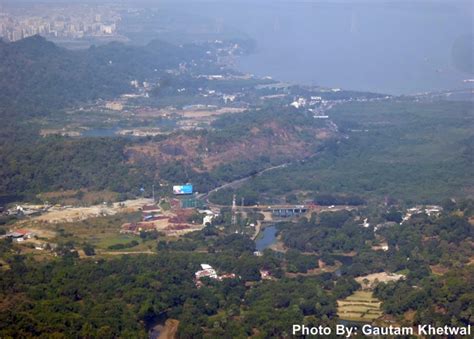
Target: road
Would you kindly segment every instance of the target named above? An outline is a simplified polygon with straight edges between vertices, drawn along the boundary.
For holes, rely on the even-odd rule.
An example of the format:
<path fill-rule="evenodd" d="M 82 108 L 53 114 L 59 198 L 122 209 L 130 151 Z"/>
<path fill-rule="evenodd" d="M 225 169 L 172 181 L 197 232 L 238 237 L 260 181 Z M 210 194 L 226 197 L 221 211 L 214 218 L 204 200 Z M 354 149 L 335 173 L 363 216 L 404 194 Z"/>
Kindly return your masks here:
<path fill-rule="evenodd" d="M 149 254 L 155 254 L 157 253 L 150 250 L 146 250 L 148 251 L 119 251 L 115 252 L 109 251 L 97 251 L 99 255 L 130 255 Z"/>
<path fill-rule="evenodd" d="M 261 171 L 243 178 L 224 184 L 213 189 L 207 193 L 203 193 L 198 195 L 197 197 L 201 199 L 203 198 L 207 200 L 210 194 L 217 192 L 220 190 L 227 188 L 235 188 L 252 178 L 252 177 L 259 176 L 269 171 L 270 171 L 285 167 L 292 163 L 293 162 L 289 162 L 275 166 L 270 167 L 265 169 Z"/>

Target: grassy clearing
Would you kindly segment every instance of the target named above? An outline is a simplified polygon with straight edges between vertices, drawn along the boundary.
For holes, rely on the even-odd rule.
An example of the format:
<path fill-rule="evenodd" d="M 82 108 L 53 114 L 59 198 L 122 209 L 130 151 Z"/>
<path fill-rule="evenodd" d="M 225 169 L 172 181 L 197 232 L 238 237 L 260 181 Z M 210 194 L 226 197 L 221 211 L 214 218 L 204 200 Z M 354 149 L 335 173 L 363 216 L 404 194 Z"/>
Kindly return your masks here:
<path fill-rule="evenodd" d="M 141 252 L 145 251 L 154 250 L 156 246 L 157 240 L 148 240 L 144 241 L 137 236 L 124 234 L 119 234 L 114 237 L 106 238 L 102 239 L 98 244 L 94 244 L 98 249 L 102 249 L 108 252 Z M 118 250 L 113 250 L 109 249 L 109 246 L 120 244 L 125 244 L 129 243 L 134 240 L 140 243 L 136 246 Z"/>
<path fill-rule="evenodd" d="M 384 315 L 380 308 L 382 302 L 376 298 L 374 298 L 372 292 L 364 291 L 357 291 L 352 295 L 343 300 L 338 300 L 338 316 L 344 320 L 366 322 L 370 322 Z"/>
<path fill-rule="evenodd" d="M 110 246 L 119 244 L 123 244 L 128 243 L 133 240 L 140 240 L 137 236 L 125 234 L 116 234 L 115 236 L 107 237 L 102 239 L 93 245 L 96 245 L 97 247 L 106 249 Z"/>
<path fill-rule="evenodd" d="M 42 230 L 48 241 L 55 243 L 73 241 L 77 246 L 87 242 L 95 246 L 100 249 L 106 249 L 111 245 L 121 243 L 129 242 L 134 239 L 140 241 L 138 237 L 127 235 L 119 234 L 121 227 L 123 223 L 139 221 L 141 216 L 140 212 L 132 213 L 121 213 L 111 216 L 93 218 L 81 221 L 69 222 L 53 224 L 47 223 L 30 222 L 22 225 L 23 228 L 29 228 L 37 230 Z"/>
<path fill-rule="evenodd" d="M 159 205 L 160 207 L 163 211 L 167 211 L 171 209 L 171 206 L 169 202 L 163 200 Z"/>
<path fill-rule="evenodd" d="M 0 271 L 5 271 L 9 269 L 10 269 L 10 267 L 7 262 L 6 262 L 2 259 L 0 259 Z"/>
<path fill-rule="evenodd" d="M 103 191 L 74 190 L 67 190 L 65 191 L 47 192 L 39 194 L 37 197 L 43 201 L 47 201 L 53 204 L 69 205 L 78 206 L 82 205 L 85 206 L 89 206 L 109 201 L 117 201 L 119 195 L 118 193 L 105 190 Z"/>

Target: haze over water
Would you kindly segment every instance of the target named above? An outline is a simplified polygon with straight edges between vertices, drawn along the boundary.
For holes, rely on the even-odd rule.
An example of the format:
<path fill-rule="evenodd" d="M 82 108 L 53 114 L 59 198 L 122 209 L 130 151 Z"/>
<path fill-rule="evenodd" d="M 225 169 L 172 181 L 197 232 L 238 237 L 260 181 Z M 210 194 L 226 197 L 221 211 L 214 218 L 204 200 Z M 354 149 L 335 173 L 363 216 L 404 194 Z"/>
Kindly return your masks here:
<path fill-rule="evenodd" d="M 460 70 L 472 69 L 473 4 L 469 2 L 441 3 L 420 2 L 415 4 L 403 3 L 382 4 L 370 3 L 335 4 L 291 2 L 277 3 L 227 3 L 201 3 L 187 7 L 190 11 L 215 20 L 216 25 L 224 24 L 233 26 L 257 41 L 257 52 L 239 59 L 238 64 L 240 70 L 262 76 L 269 75 L 279 80 L 300 83 L 397 94 L 410 94 L 427 91 L 468 88 L 469 84 L 463 83 L 463 80 L 473 78 L 472 72 Z M 470 51 L 465 48 L 470 45 Z M 466 58 L 466 49 L 469 54 Z"/>

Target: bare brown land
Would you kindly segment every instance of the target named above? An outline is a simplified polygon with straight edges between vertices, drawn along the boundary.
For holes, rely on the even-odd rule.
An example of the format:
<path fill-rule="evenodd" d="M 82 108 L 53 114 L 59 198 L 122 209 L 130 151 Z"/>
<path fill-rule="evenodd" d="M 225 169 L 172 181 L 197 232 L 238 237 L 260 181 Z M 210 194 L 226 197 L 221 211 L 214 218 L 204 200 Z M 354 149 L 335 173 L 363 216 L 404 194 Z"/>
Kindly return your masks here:
<path fill-rule="evenodd" d="M 448 272 L 449 272 L 449 268 L 445 267 L 441 265 L 431 265 L 430 268 L 433 273 L 437 275 L 443 275 Z"/>
<path fill-rule="evenodd" d="M 274 251 L 279 252 L 286 253 L 288 249 L 284 244 L 280 237 L 278 237 L 276 242 L 270 246 L 268 247 Z"/>
<path fill-rule="evenodd" d="M 153 328 L 154 332 L 159 332 L 158 339 L 172 339 L 176 338 L 176 336 L 179 324 L 179 321 L 175 319 L 167 319 L 165 323 L 165 325 L 158 325 Z M 152 336 L 153 338 L 156 336 Z"/>
<path fill-rule="evenodd" d="M 176 338 L 176 334 L 178 329 L 179 323 L 179 321 L 174 319 L 169 319 L 167 320 L 166 320 L 164 329 L 161 333 L 159 337 L 159 339 L 172 339 Z"/>
<path fill-rule="evenodd" d="M 107 205 L 101 204 L 88 207 L 52 207 L 45 213 L 30 220 L 41 223 L 54 223 L 71 222 L 85 220 L 87 219 L 110 215 L 114 215 L 118 213 L 122 213 L 138 211 L 143 205 L 152 203 L 152 199 L 137 199 L 135 200 L 128 200 L 121 203 L 115 203 L 111 205 Z"/>
<path fill-rule="evenodd" d="M 295 160 L 305 158 L 313 155 L 314 145 L 333 136 L 332 132 L 326 129 L 309 128 L 303 131 L 309 135 L 314 135 L 310 140 L 301 138 L 297 129 L 291 131 L 275 122 L 270 121 L 262 126 L 255 127 L 243 138 L 217 143 L 207 136 L 177 135 L 158 142 L 152 141 L 144 144 L 131 146 L 126 149 L 126 153 L 130 162 L 134 163 L 152 160 L 158 164 L 177 161 L 181 161 L 198 172 L 211 171 L 220 165 L 233 162 L 237 159 L 250 161 L 263 156 L 271 159 L 286 160 Z"/>
<path fill-rule="evenodd" d="M 186 118 L 201 118 L 208 117 L 217 116 L 229 113 L 240 113 L 247 110 L 243 108 L 223 107 L 215 110 L 204 109 L 202 110 L 178 110 L 176 113 Z"/>
<path fill-rule="evenodd" d="M 365 289 L 370 289 L 375 288 L 377 284 L 382 282 L 384 283 L 388 282 L 397 281 L 401 279 L 404 279 L 406 277 L 404 275 L 392 273 L 381 272 L 379 273 L 375 273 L 355 278 L 356 281 Z"/>

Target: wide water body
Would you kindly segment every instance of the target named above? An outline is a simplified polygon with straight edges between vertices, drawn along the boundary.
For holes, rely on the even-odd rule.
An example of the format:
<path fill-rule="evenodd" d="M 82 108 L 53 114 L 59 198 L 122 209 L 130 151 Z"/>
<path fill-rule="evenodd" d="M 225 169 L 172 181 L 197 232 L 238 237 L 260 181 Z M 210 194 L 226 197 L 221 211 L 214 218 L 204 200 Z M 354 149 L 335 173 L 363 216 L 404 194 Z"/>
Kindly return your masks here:
<path fill-rule="evenodd" d="M 241 1 L 218 3 L 201 2 L 187 6 L 186 10 L 214 21 L 217 30 L 224 25 L 231 26 L 257 41 L 257 51 L 238 60 L 240 70 L 262 76 L 269 75 L 277 79 L 297 83 L 328 86 L 395 94 L 409 94 L 427 91 L 466 88 L 470 85 L 462 81 L 474 77 L 472 73 L 473 2 L 448 1 L 430 2 L 426 1 L 381 3 L 374 1 L 351 1 L 344 3 L 327 3 L 315 1 L 297 2 L 263 1 L 248 2 Z"/>

